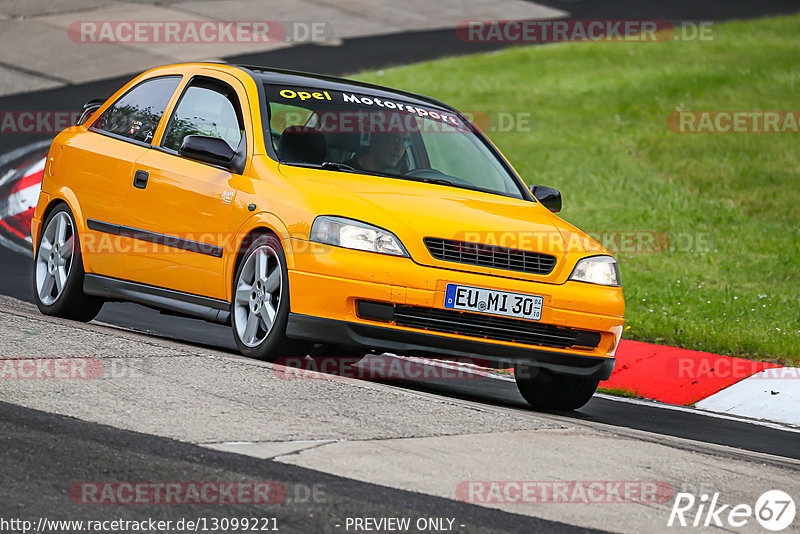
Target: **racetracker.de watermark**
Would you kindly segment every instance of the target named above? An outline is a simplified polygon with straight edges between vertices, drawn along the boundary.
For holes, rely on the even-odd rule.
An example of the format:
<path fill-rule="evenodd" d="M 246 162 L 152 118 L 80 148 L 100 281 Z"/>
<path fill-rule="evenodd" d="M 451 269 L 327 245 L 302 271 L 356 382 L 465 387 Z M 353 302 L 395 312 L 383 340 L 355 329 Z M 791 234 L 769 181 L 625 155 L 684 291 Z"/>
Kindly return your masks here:
<path fill-rule="evenodd" d="M 133 482 L 81 482 L 73 484 L 69 489 L 68 493 L 71 500 L 78 504 L 178 505 L 193 504 L 280 504 L 287 500 L 287 489 L 284 483 L 261 481 L 253 482 L 225 481 Z"/>
<path fill-rule="evenodd" d="M 462 358 L 443 361 L 415 358 L 367 355 L 354 357 L 331 356 L 327 357 L 298 357 L 282 358 L 274 362 L 273 372 L 277 378 L 290 380 L 299 379 L 369 379 L 392 380 L 439 380 L 480 379 L 490 374 L 492 365 L 486 360 L 474 358 Z"/>
<path fill-rule="evenodd" d="M 293 42 L 324 42 L 332 39 L 334 35 L 331 23 L 326 21 L 230 21 L 186 20 L 182 21 L 152 20 L 88 20 L 72 22 L 67 29 L 68 37 L 75 43 L 96 43 L 143 44 L 149 43 L 168 44 L 239 44 Z"/>
<path fill-rule="evenodd" d="M 52 110 L 11 110 L 0 112 L 0 134 L 56 134 L 73 126 L 82 113 L 78 111 Z"/>
<path fill-rule="evenodd" d="M 456 233 L 454 239 L 458 250 L 464 253 L 476 253 L 487 247 L 498 247 L 515 250 L 530 250 L 534 251 L 557 250 L 562 246 L 568 252 L 599 251 L 597 244 L 613 254 L 650 254 L 671 252 L 678 253 L 699 253 L 710 252 L 713 248 L 712 234 L 704 232 L 678 232 L 668 233 L 652 230 L 604 230 L 595 232 L 590 232 L 586 235 L 575 233 L 562 234 L 556 231 L 527 232 L 523 231 L 467 231 Z"/>
<path fill-rule="evenodd" d="M 281 131 L 288 127 L 300 127 L 304 125 L 324 134 L 388 134 L 463 133 L 469 131 L 469 127 L 453 114 L 418 108 L 411 114 L 402 114 L 392 108 L 384 110 L 368 110 L 349 111 L 325 109 L 281 110 L 274 112 L 271 116 L 271 125 L 277 130 Z M 462 112 L 463 116 L 485 133 L 531 133 L 538 124 L 531 112 L 503 110 L 492 111 L 475 110 Z M 284 90 L 299 95 L 300 100 L 305 95 L 327 95 L 327 92 L 312 93 Z M 376 99 L 372 99 L 384 105 L 392 103 Z M 314 118 L 309 121 L 309 114 Z"/>
<path fill-rule="evenodd" d="M 754 379 L 783 380 L 800 380 L 800 367 L 783 367 L 761 362 L 728 357 L 716 357 L 710 356 L 701 358 L 690 357 L 686 358 L 677 358 L 672 364 L 672 372 L 680 379 L 716 378 L 741 380 L 750 377 Z M 766 369 L 770 369 L 769 373 L 760 373 Z"/>
<path fill-rule="evenodd" d="M 68 358 L 6 358 L 0 359 L 0 380 L 78 380 L 132 378 L 144 376 L 141 366 L 142 360 L 110 359 L 105 360 L 98 358 L 88 357 Z"/>
<path fill-rule="evenodd" d="M 685 21 L 673 22 L 665 20 L 615 20 L 601 19 L 579 20 L 565 20 L 467 20 L 460 22 L 456 29 L 457 36 L 461 41 L 476 43 L 495 42 L 518 43 L 549 43 L 570 41 L 591 42 L 632 42 L 639 43 L 673 41 L 710 41 L 714 39 L 713 21 Z"/>
<path fill-rule="evenodd" d="M 712 133 L 738 134 L 743 133 L 769 134 L 784 133 L 800 133 L 800 111 L 766 111 L 717 110 L 713 111 L 677 111 L 670 113 L 667 119 L 668 128 L 675 133 L 689 133 L 693 134 Z"/>
<path fill-rule="evenodd" d="M 72 484 L 68 491 L 69 499 L 78 504 L 154 505 L 217 504 L 221 505 L 240 504 L 252 505 L 294 503 L 328 503 L 327 485 L 323 483 L 284 483 L 273 481 L 85 481 Z"/>
<path fill-rule="evenodd" d="M 621 481 L 597 480 L 595 481 L 463 481 L 456 488 L 456 496 L 458 500 L 469 503 L 516 504 L 617 504 L 622 503 L 659 504 L 669 502 L 675 494 L 673 486 L 666 481 Z"/>

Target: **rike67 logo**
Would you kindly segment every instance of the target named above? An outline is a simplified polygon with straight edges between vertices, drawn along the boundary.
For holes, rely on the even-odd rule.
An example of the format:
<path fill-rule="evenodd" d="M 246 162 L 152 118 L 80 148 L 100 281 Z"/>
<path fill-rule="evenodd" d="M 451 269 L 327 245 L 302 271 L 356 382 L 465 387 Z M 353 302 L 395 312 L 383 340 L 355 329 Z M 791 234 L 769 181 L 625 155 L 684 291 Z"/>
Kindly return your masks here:
<path fill-rule="evenodd" d="M 789 527 L 794 521 L 796 513 L 796 506 L 791 496 L 780 490 L 770 490 L 760 496 L 753 507 L 748 504 L 733 505 L 720 503 L 720 493 L 715 493 L 711 496 L 704 494 L 697 498 L 691 493 L 678 493 L 667 523 L 667 527 L 707 527 L 714 526 L 724 528 L 737 528 L 744 527 L 750 523 L 753 518 L 765 529 L 775 532 L 783 531 Z"/>

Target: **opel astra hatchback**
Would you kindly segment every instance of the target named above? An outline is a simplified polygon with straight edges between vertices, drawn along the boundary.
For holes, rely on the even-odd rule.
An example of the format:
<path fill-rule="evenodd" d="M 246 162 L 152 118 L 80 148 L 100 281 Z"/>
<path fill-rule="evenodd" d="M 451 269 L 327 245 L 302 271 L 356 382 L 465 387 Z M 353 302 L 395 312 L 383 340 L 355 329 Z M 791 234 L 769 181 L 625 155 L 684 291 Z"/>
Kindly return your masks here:
<path fill-rule="evenodd" d="M 95 317 L 105 301 L 131 301 L 172 313 L 230 325 L 238 348 L 247 356 L 269 360 L 328 347 L 329 354 L 378 351 L 443 358 L 478 358 L 488 365 L 513 367 L 520 392 L 535 407 L 570 409 L 582 406 L 611 371 L 622 330 L 624 306 L 617 262 L 595 241 L 554 214 L 561 209 L 561 195 L 553 188 L 526 185 L 502 154 L 461 112 L 431 98 L 358 82 L 296 72 L 215 64 L 183 64 L 153 69 L 135 78 L 105 102 L 89 101 L 78 125 L 58 134 L 50 149 L 32 227 L 35 250 L 35 294 L 39 309 L 45 314 L 85 321 Z"/>

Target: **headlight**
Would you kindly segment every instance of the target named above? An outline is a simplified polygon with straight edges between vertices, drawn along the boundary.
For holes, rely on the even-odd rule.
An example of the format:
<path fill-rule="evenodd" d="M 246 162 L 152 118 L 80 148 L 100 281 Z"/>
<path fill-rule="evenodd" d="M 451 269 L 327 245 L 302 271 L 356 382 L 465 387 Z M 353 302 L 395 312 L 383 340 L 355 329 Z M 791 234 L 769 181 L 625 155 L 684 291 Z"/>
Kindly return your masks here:
<path fill-rule="evenodd" d="M 620 286 L 620 275 L 618 265 L 615 259 L 609 256 L 595 256 L 582 259 L 578 262 L 571 275 L 570 280 L 579 281 L 609 286 Z"/>
<path fill-rule="evenodd" d="M 392 255 L 408 257 L 408 254 L 399 239 L 390 232 L 375 226 L 355 220 L 330 216 L 321 216 L 316 218 L 312 226 L 310 239 L 315 242 L 354 249 Z"/>

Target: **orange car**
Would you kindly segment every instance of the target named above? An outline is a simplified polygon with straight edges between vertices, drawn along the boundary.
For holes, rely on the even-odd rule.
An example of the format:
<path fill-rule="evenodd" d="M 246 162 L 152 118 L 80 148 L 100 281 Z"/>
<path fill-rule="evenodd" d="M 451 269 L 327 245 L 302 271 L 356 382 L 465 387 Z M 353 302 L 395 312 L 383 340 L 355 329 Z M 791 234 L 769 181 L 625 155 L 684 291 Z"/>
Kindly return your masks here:
<path fill-rule="evenodd" d="M 380 351 L 447 358 L 476 357 L 492 366 L 514 366 L 521 394 L 536 407 L 572 409 L 584 405 L 612 370 L 623 323 L 624 303 L 616 261 L 595 241 L 554 214 L 562 206 L 559 191 L 539 186 L 528 187 L 491 142 L 457 110 L 427 97 L 357 82 L 296 72 L 218 64 L 182 64 L 153 69 L 135 78 L 103 104 L 89 103 L 78 125 L 58 134 L 50 150 L 31 231 L 35 249 L 35 293 L 39 309 L 46 314 L 86 321 L 94 318 L 106 300 L 134 301 L 163 311 L 231 325 L 238 348 L 247 356 L 270 360 L 328 347 L 332 353 Z"/>

